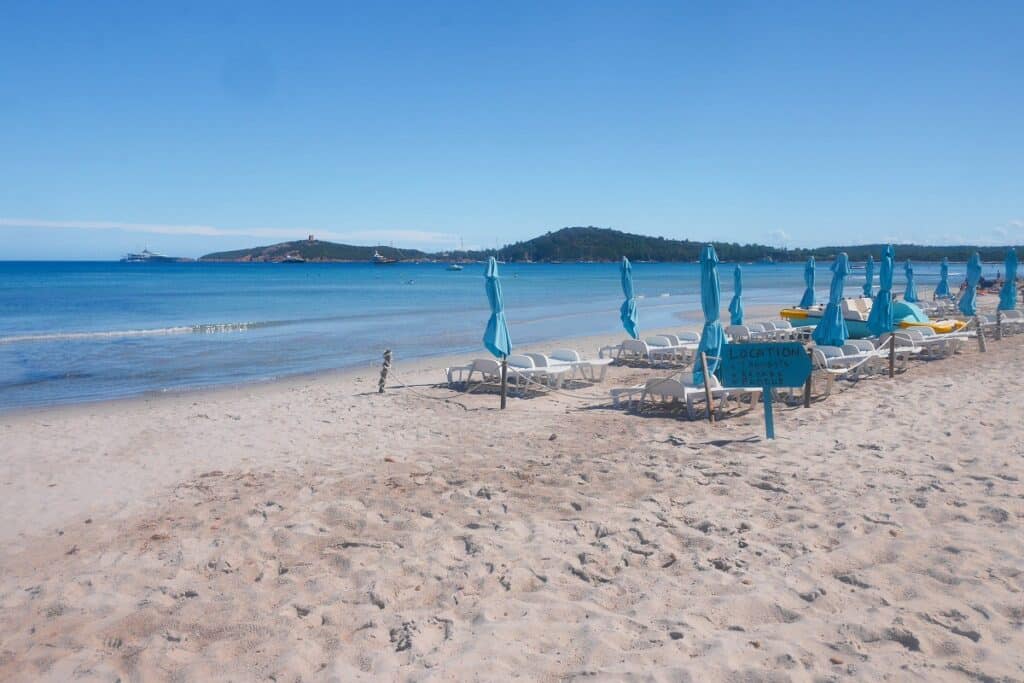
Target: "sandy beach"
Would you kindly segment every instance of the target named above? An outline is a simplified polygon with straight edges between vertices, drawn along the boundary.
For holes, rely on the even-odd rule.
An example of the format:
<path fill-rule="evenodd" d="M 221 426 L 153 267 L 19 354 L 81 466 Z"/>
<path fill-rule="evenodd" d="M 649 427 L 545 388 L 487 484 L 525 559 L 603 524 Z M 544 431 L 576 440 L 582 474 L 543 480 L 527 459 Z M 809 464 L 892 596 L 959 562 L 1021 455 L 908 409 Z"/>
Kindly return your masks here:
<path fill-rule="evenodd" d="M 264 384 L 0 415 L 0 515 L 0 679 L 21 681 L 296 680 L 818 680 L 1024 681 L 1024 408 L 1023 335 L 941 360 L 914 363 L 894 380 L 880 377 L 845 383 L 809 408 L 778 406 L 775 441 L 764 440 L 762 410 L 731 412 L 715 425 L 658 411 L 637 413 L 611 408 L 607 389 L 667 373 L 617 365 L 602 385 L 513 400 L 502 414 L 493 393 L 462 394 L 440 386 L 442 359 L 397 364 L 387 392 L 376 394 L 376 368 Z M 602 339 L 576 340 L 592 356 Z"/>

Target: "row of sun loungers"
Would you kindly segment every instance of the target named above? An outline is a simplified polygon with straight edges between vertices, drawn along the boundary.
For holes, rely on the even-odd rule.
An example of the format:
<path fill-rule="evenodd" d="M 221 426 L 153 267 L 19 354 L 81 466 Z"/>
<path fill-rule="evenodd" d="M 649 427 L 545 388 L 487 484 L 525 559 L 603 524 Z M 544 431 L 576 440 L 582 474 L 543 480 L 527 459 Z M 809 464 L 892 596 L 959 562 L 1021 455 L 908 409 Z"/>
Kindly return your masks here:
<path fill-rule="evenodd" d="M 618 345 L 600 348 L 598 359 L 586 359 L 573 349 L 556 349 L 547 355 L 533 352 L 508 356 L 508 382 L 513 388 L 524 389 L 531 384 L 559 390 L 567 380 L 578 379 L 594 383 L 604 381 L 608 366 L 616 360 L 686 363 L 694 361 L 699 344 L 699 334 L 685 332 L 677 335 L 665 334 L 652 336 L 642 340 L 627 339 Z M 837 378 L 858 378 L 888 372 L 890 354 L 889 339 L 893 337 L 895 346 L 892 356 L 897 369 L 904 369 L 909 361 L 944 358 L 959 352 L 976 332 L 964 331 L 941 335 L 925 325 L 896 330 L 876 340 L 850 339 L 841 347 L 812 345 L 810 349 L 815 376 L 826 380 L 825 395 L 829 395 Z M 680 372 L 672 376 L 655 378 L 630 387 L 613 388 L 610 392 L 614 406 L 635 404 L 641 409 L 648 403 L 678 403 L 685 406 L 687 415 L 693 419 L 702 403 L 706 410 L 724 410 L 729 401 L 753 407 L 762 397 L 760 388 L 725 388 L 711 375 L 709 385 L 713 406 L 707 406 L 707 391 L 703 385 L 694 385 L 689 374 Z M 734 343 L 770 341 L 807 341 L 814 327 L 794 327 L 788 320 L 762 322 L 727 327 L 727 337 Z M 484 383 L 501 382 L 501 365 L 496 359 L 475 359 L 469 365 L 446 368 L 447 384 L 470 384 L 476 376 Z M 1003 312 L 1001 327 L 1003 334 L 1024 333 L 1024 317 L 1019 310 Z M 979 316 L 979 323 L 986 332 L 996 326 L 995 316 Z M 777 391 L 794 395 L 800 389 Z"/>
<path fill-rule="evenodd" d="M 556 349 L 548 355 L 537 353 L 513 354 L 507 358 L 507 380 L 513 387 L 522 388 L 532 383 L 559 390 L 565 381 L 578 378 L 592 382 L 600 382 L 604 380 L 608 365 L 614 361 L 610 359 L 585 360 L 577 351 L 570 349 Z M 501 364 L 493 358 L 474 359 L 468 365 L 445 368 L 448 385 L 460 384 L 469 385 L 476 375 L 482 383 L 501 382 Z"/>
<path fill-rule="evenodd" d="M 745 325 L 731 325 L 726 328 L 726 332 L 731 340 L 738 343 L 749 342 L 764 342 L 803 341 L 809 339 L 814 326 L 794 326 L 787 320 L 756 322 Z"/>

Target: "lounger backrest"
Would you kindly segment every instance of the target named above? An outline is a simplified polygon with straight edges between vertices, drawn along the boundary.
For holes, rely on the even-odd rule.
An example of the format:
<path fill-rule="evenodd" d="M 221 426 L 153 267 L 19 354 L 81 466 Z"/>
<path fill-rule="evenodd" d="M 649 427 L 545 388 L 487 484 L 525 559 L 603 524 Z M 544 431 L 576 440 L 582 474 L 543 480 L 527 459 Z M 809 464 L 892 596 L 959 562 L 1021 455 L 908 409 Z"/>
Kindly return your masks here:
<path fill-rule="evenodd" d="M 750 336 L 750 331 L 745 325 L 731 325 L 726 330 L 730 337 L 735 341 L 749 340 Z"/>
<path fill-rule="evenodd" d="M 789 320 L 780 320 L 774 322 L 776 329 L 783 330 L 792 330 L 793 326 Z"/>
<path fill-rule="evenodd" d="M 654 378 L 646 382 L 645 387 L 646 393 L 664 397 L 668 396 L 681 398 L 685 397 L 685 389 L 679 381 L 673 378 Z"/>
<path fill-rule="evenodd" d="M 531 369 L 535 367 L 533 359 L 527 355 L 518 354 L 508 355 L 507 361 L 509 366 L 524 369 Z"/>
<path fill-rule="evenodd" d="M 534 367 L 548 367 L 549 365 L 548 358 L 543 354 L 527 352 L 528 353 L 521 354 L 528 357 L 533 361 Z"/>
<path fill-rule="evenodd" d="M 626 339 L 620 345 L 622 350 L 626 352 L 643 355 L 647 355 L 649 352 L 649 347 L 645 341 L 634 339 Z"/>
<path fill-rule="evenodd" d="M 671 345 L 679 345 L 680 341 L 678 337 L 674 335 L 670 334 L 663 335 L 659 335 L 665 337 Z"/>
<path fill-rule="evenodd" d="M 700 334 L 693 332 L 682 332 L 677 336 L 681 343 L 699 343 L 700 339 Z"/>
<path fill-rule="evenodd" d="M 841 347 L 843 354 L 847 356 L 853 356 L 860 355 L 864 352 L 858 345 L 854 344 L 848 342 Z"/>
<path fill-rule="evenodd" d="M 765 327 L 763 323 L 755 322 L 751 323 L 747 326 L 750 332 L 755 332 L 753 333 L 761 332 L 765 332 Z"/>
<path fill-rule="evenodd" d="M 552 359 L 567 362 L 578 362 L 582 360 L 581 356 L 577 351 L 570 349 L 561 349 L 554 349 L 548 357 Z"/>
<path fill-rule="evenodd" d="M 684 386 L 692 388 L 704 388 L 704 383 L 694 383 L 693 378 L 691 373 L 687 373 L 683 381 Z M 720 382 L 716 376 L 712 374 L 708 374 L 708 384 L 710 389 L 718 389 L 722 388 Z"/>
<path fill-rule="evenodd" d="M 824 358 L 837 358 L 845 355 L 840 347 L 825 345 L 827 346 L 814 346 L 815 350 L 821 353 Z"/>
<path fill-rule="evenodd" d="M 673 345 L 671 341 L 668 337 L 661 335 L 649 337 L 645 340 L 648 345 L 653 347 L 666 346 L 671 346 Z"/>
<path fill-rule="evenodd" d="M 920 334 L 924 337 L 933 337 L 938 335 L 935 330 L 930 327 L 924 326 L 916 326 L 912 329 Z"/>
<path fill-rule="evenodd" d="M 500 375 L 500 364 L 495 359 L 475 359 L 472 363 L 471 372 L 479 372 L 485 375 Z"/>

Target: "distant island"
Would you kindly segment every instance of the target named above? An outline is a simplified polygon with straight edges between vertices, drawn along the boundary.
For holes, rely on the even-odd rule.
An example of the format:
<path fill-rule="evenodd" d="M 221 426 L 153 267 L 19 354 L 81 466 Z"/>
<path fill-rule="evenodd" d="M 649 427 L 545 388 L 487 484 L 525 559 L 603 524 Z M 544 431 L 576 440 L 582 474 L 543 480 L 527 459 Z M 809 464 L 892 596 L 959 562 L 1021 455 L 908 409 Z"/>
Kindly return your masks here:
<path fill-rule="evenodd" d="M 419 261 L 464 262 L 480 261 L 490 256 L 509 262 L 567 263 L 572 262 L 614 262 L 625 256 L 636 262 L 695 262 L 705 241 L 679 240 L 633 234 L 611 229 L 590 227 L 569 227 L 489 251 L 465 250 L 431 253 L 413 249 L 400 249 L 389 246 L 357 246 L 318 240 L 311 234 L 308 239 L 238 250 L 212 253 L 201 257 L 200 262 L 370 262 L 376 253 L 386 261 L 411 262 Z M 828 246 L 809 249 L 772 247 L 767 245 L 712 242 L 721 260 L 732 262 L 785 262 L 804 261 L 810 256 L 826 260 L 843 250 L 855 261 L 866 260 L 868 255 L 880 256 L 883 244 Z M 965 261 L 977 250 L 985 261 L 1002 261 L 1008 246 L 979 247 L 968 245 L 944 246 L 897 244 L 897 255 L 900 260 L 937 261 L 944 257 L 954 261 Z"/>

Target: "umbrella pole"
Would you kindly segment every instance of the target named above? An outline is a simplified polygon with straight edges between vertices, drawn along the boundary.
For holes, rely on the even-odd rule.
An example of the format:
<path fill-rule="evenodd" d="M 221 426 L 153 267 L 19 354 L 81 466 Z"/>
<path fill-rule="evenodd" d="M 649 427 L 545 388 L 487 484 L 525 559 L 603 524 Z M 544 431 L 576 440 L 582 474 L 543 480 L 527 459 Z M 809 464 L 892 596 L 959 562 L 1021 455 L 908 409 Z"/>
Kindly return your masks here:
<path fill-rule="evenodd" d="M 507 356 L 503 356 L 501 366 L 501 380 L 500 403 L 500 409 L 506 409 L 507 385 Z"/>
<path fill-rule="evenodd" d="M 712 393 L 710 387 L 708 376 L 708 372 L 707 357 L 705 352 L 701 352 L 701 360 L 705 393 L 706 401 L 707 405 L 708 419 L 710 423 L 714 424 L 714 412 L 712 400 Z"/>

